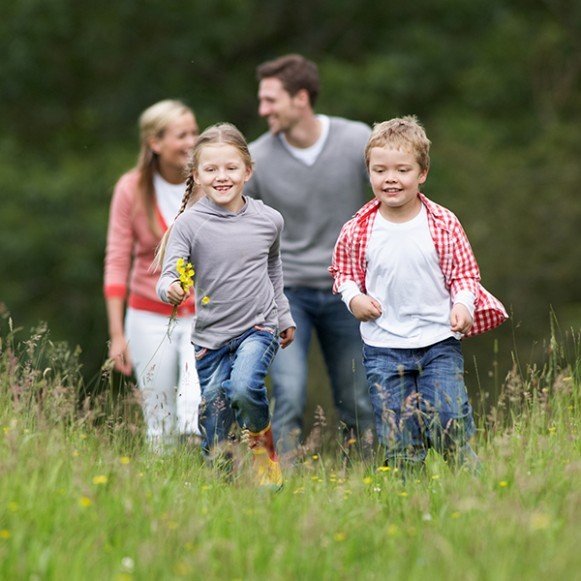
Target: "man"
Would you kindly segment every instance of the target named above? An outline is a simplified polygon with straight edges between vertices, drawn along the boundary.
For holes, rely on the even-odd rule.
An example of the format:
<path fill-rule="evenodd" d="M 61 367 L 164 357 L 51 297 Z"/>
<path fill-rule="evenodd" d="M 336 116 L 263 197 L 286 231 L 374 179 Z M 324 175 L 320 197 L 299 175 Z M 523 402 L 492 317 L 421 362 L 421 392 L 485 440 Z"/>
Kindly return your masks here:
<path fill-rule="evenodd" d="M 319 91 L 319 78 L 316 64 L 298 55 L 286 55 L 257 67 L 259 115 L 267 120 L 270 131 L 249 145 L 255 165 L 255 171 L 246 192 L 280 211 L 286 221 L 281 242 L 285 289 L 297 327 L 294 344 L 277 355 L 271 369 L 274 404 L 273 429 L 281 452 L 291 452 L 300 442 L 307 396 L 308 352 L 313 328 L 317 333 L 329 375 L 337 412 L 349 442 L 353 443 L 351 436 L 368 430 L 372 425 L 371 409 L 362 360 L 358 323 L 338 297 L 332 293 L 332 279 L 328 271 L 335 242 L 342 226 L 365 201 L 368 182 L 364 161 L 364 151 L 371 129 L 363 123 L 315 114 L 314 108 Z"/>

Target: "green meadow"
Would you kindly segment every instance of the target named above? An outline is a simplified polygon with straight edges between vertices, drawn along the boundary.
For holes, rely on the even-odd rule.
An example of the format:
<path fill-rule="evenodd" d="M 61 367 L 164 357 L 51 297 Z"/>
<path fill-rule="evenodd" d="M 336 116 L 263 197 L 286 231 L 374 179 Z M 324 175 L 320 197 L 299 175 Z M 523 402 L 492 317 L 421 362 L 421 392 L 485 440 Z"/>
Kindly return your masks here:
<path fill-rule="evenodd" d="M 2 321 L 0 361 L 0 579 L 56 579 L 443 579 L 450 580 L 581 579 L 581 460 L 579 434 L 581 395 L 581 337 L 573 332 L 552 337 L 544 364 L 521 369 L 517 360 L 493 406 L 481 407 L 475 446 L 484 464 L 480 474 L 451 469 L 436 453 L 429 456 L 425 471 L 405 478 L 382 466 L 378 458 L 360 457 L 355 443 L 348 462 L 324 428 L 321 414 L 301 464 L 286 473 L 285 488 L 276 494 L 257 491 L 249 480 L 248 458 L 243 446 L 234 446 L 234 471 L 229 475 L 205 464 L 196 446 L 186 442 L 164 456 L 151 454 L 144 445 L 138 407 L 129 392 L 115 397 L 106 389 L 91 397 L 83 392 L 78 353 L 52 341 L 44 327 L 27 336 L 6 317 Z"/>

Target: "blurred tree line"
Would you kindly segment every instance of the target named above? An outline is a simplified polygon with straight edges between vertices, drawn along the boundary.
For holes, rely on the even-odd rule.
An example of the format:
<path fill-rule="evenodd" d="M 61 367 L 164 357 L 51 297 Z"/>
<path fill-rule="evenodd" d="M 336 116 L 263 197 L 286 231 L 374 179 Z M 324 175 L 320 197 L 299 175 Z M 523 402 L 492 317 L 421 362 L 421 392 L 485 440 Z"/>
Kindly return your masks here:
<path fill-rule="evenodd" d="M 107 352 L 106 318 L 102 296 L 102 268 L 109 201 L 116 178 L 134 164 L 137 154 L 137 119 L 142 109 L 163 98 L 181 98 L 195 109 L 201 127 L 224 119 L 236 123 L 251 140 L 267 128 L 257 115 L 255 66 L 265 60 L 289 52 L 300 52 L 318 63 L 324 85 L 317 110 L 373 123 L 398 115 L 418 114 L 433 141 L 432 168 L 425 190 L 432 198 L 454 210 L 467 230 L 481 267 L 484 285 L 505 302 L 513 320 L 495 333 L 466 343 L 468 364 L 474 354 L 492 357 L 494 340 L 500 341 L 500 356 L 508 366 L 511 348 L 521 346 L 524 361 L 537 355 L 530 348 L 547 334 L 550 306 L 563 327 L 581 327 L 581 245 L 579 239 L 581 204 L 578 197 L 581 107 L 581 5 L 571 0 L 419 0 L 412 3 L 351 0 L 311 0 L 307 2 L 240 0 L 189 1 L 121 0 L 99 3 L 76 0 L 20 0 L 2 3 L 0 26 L 0 238 L 1 256 L 0 298 L 18 325 L 28 327 L 47 320 L 54 339 L 81 345 L 88 382 L 94 381 Z"/>

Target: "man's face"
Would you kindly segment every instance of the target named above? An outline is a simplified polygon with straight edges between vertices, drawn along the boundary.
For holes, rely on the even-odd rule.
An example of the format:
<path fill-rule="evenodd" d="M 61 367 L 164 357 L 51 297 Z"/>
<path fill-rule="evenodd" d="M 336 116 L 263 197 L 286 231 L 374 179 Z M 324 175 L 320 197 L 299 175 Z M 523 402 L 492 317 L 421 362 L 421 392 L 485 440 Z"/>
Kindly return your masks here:
<path fill-rule="evenodd" d="M 285 90 L 281 81 L 277 78 L 265 78 L 260 81 L 258 95 L 259 104 L 258 111 L 259 115 L 267 120 L 269 127 L 271 133 L 276 134 L 282 132 L 288 132 L 300 121 L 302 112 L 300 94 L 292 96 Z"/>

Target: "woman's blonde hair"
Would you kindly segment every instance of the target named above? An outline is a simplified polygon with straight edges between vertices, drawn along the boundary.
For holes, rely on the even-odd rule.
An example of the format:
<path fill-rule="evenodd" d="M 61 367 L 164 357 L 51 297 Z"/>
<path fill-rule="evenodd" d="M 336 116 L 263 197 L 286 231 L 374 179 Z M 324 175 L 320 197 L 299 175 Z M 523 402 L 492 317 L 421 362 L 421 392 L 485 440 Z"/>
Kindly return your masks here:
<path fill-rule="evenodd" d="M 365 149 L 365 163 L 369 169 L 369 160 L 371 148 L 378 147 L 392 146 L 408 150 L 415 156 L 421 170 L 426 171 L 430 168 L 430 159 L 429 152 L 431 143 L 427 136 L 423 127 L 418 120 L 416 116 L 405 116 L 375 124 Z"/>
<path fill-rule="evenodd" d="M 136 168 L 139 173 L 138 185 L 140 198 L 147 215 L 149 227 L 153 233 L 160 237 L 162 234 L 161 229 L 155 217 L 155 194 L 153 180 L 155 172 L 159 170 L 158 155 L 151 149 L 150 142 L 152 138 L 162 138 L 169 125 L 186 114 L 190 114 L 195 117 L 193 110 L 180 101 L 168 99 L 156 103 L 143 111 L 139 119 L 140 143 L 140 150 Z"/>
<path fill-rule="evenodd" d="M 195 187 L 195 183 L 193 175 L 197 169 L 201 152 L 204 146 L 209 145 L 221 144 L 230 145 L 237 149 L 244 163 L 247 168 L 252 168 L 253 164 L 248 145 L 242 133 L 232 123 L 221 122 L 209 127 L 200 134 L 191 153 L 187 167 L 187 179 L 185 192 L 178 212 L 175 219 L 179 217 L 191 203 Z M 167 242 L 172 226 L 170 226 L 163 236 L 158 248 L 153 265 L 154 268 L 161 267 L 165 253 Z"/>

